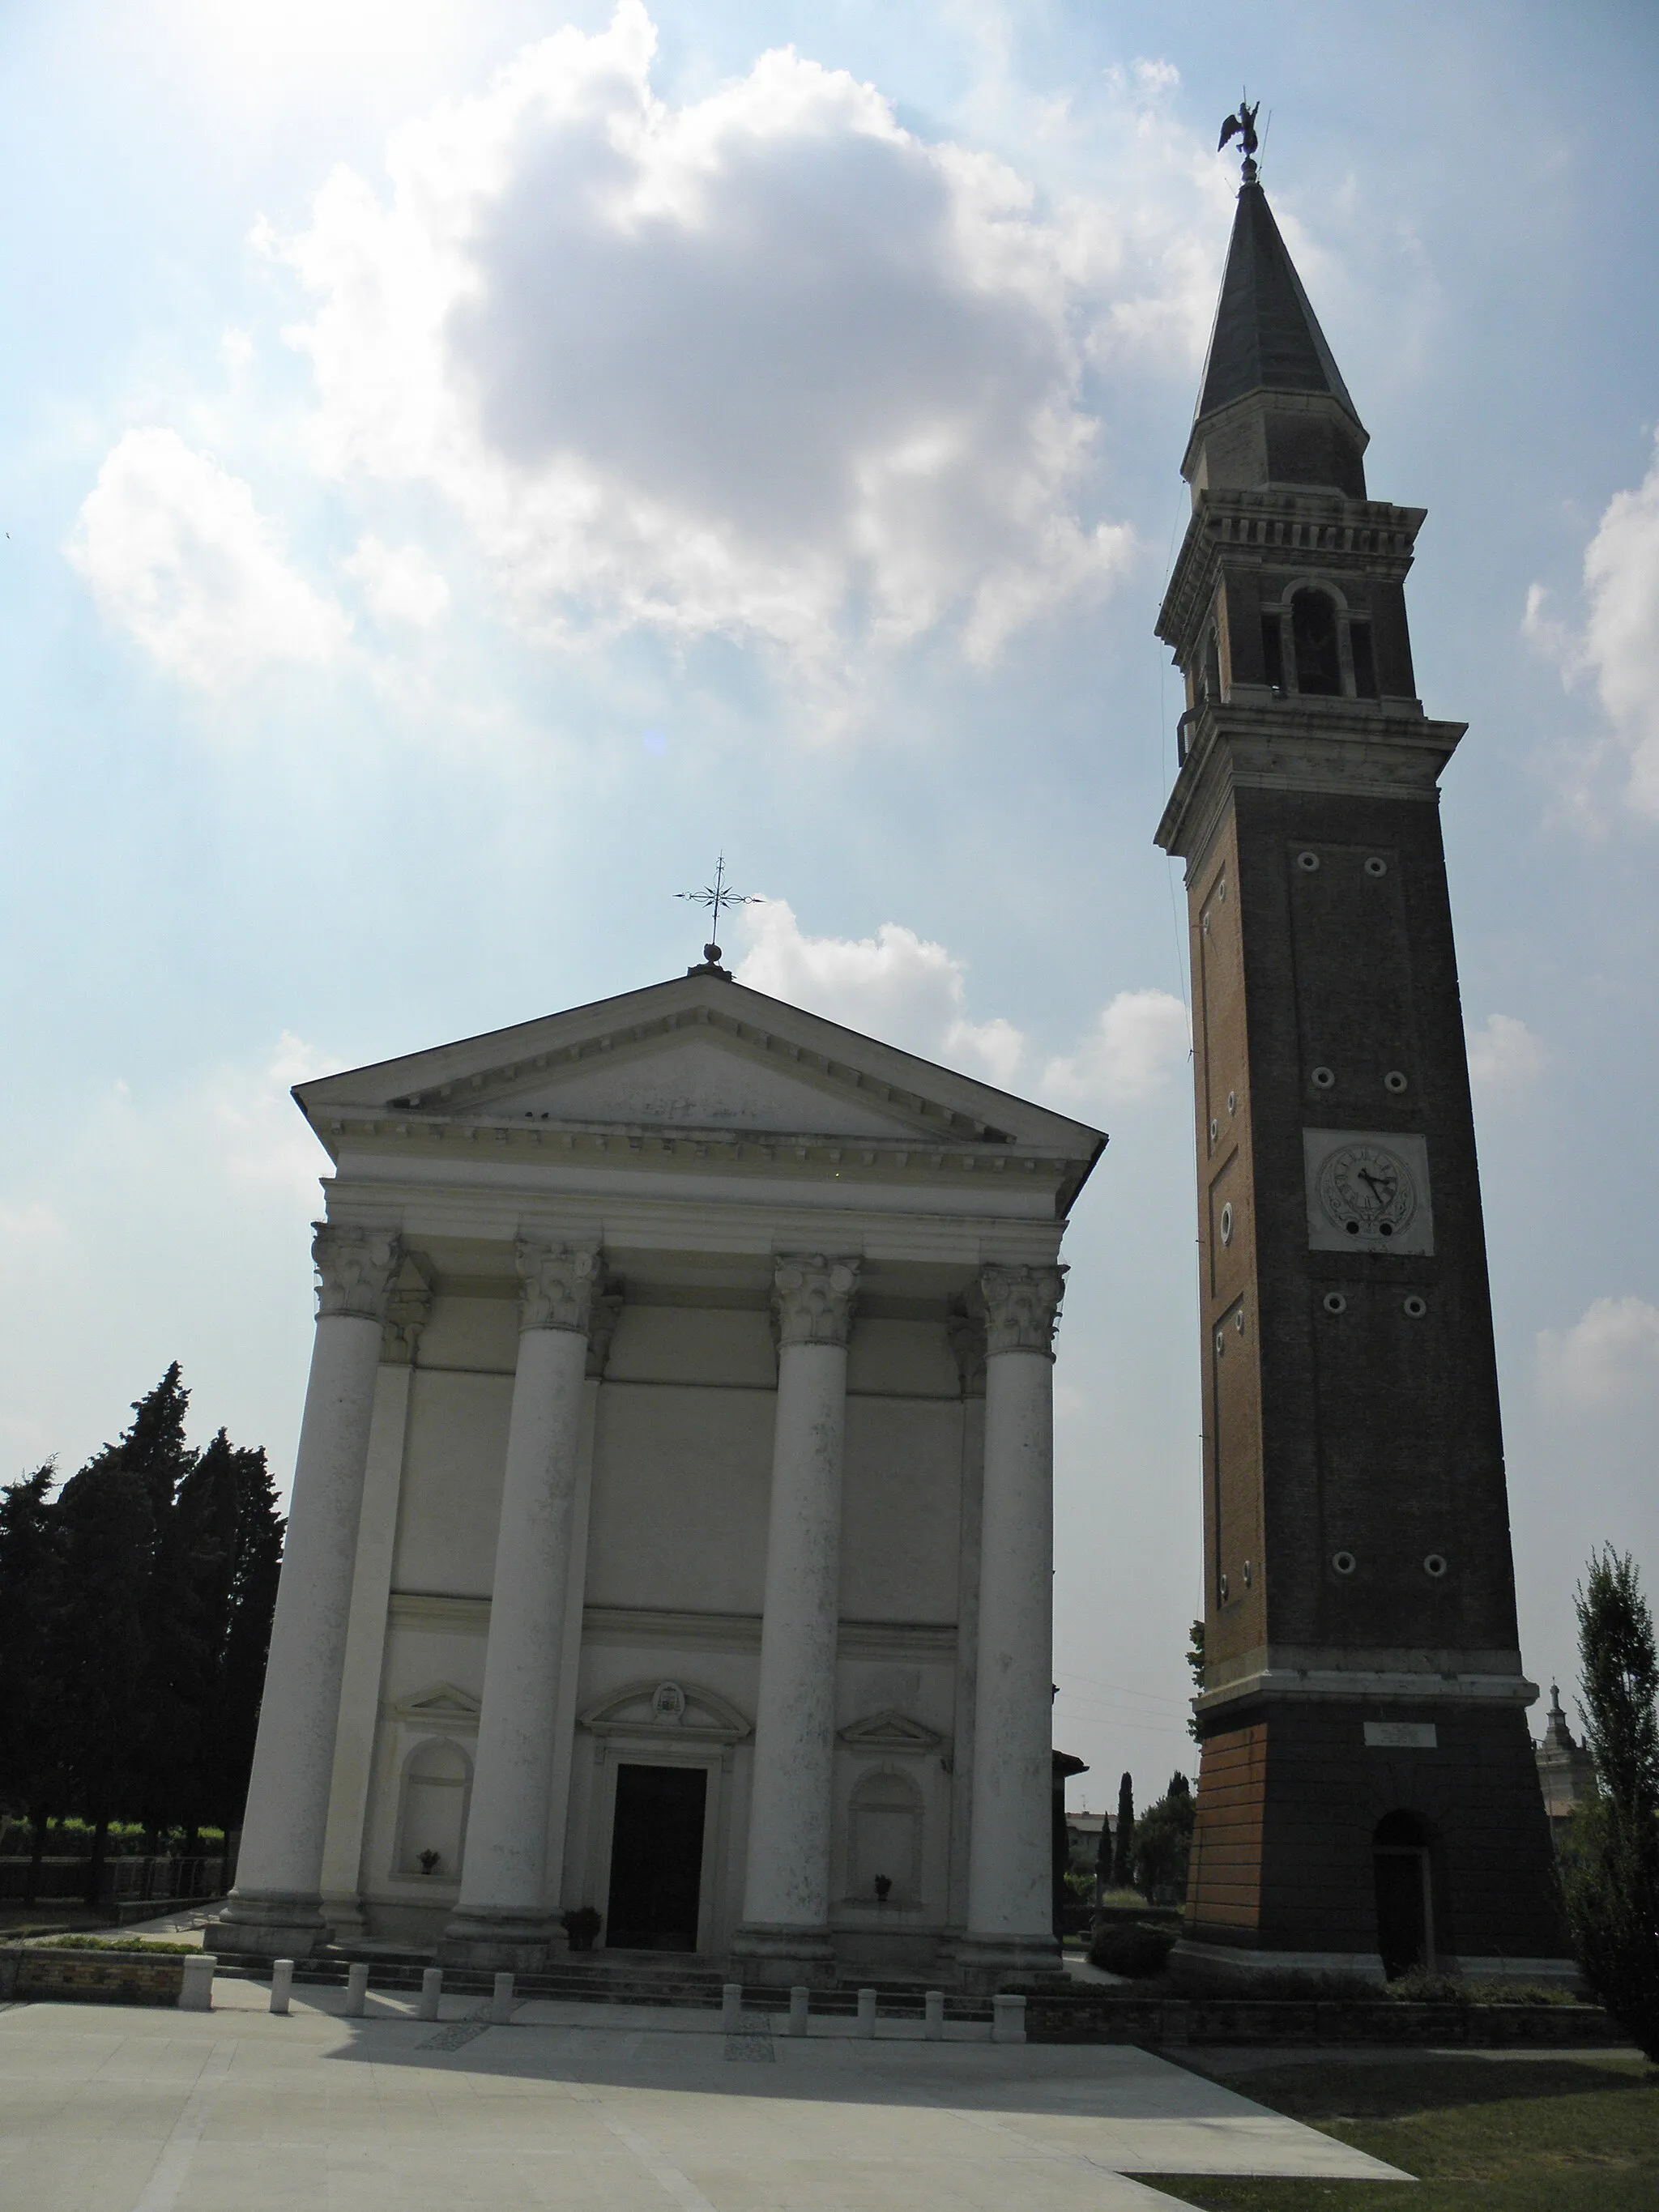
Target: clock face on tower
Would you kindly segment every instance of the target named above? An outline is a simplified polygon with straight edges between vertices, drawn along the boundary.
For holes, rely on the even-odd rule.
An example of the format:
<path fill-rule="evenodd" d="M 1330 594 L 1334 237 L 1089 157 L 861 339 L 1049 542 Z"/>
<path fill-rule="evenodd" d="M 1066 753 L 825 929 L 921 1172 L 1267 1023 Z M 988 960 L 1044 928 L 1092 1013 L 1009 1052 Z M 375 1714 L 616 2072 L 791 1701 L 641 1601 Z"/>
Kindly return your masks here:
<path fill-rule="evenodd" d="M 1304 1129 L 1309 1243 L 1315 1249 L 1427 1254 L 1434 1250 L 1425 1140 L 1416 1133 Z"/>
<path fill-rule="evenodd" d="M 1407 1226 L 1417 1206 L 1416 1188 L 1409 1169 L 1395 1152 L 1373 1141 L 1349 1144 L 1327 1158 L 1319 1180 L 1319 1200 L 1328 1218 L 1346 1236 L 1357 1241 L 1371 1237 L 1389 1242 Z"/>

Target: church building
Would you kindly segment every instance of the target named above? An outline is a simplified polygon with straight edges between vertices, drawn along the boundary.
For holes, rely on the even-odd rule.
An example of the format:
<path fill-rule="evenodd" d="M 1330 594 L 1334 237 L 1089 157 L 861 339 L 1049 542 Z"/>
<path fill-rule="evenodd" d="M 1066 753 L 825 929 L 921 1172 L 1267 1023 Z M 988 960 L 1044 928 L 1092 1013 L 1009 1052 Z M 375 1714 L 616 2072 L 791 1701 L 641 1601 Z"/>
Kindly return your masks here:
<path fill-rule="evenodd" d="M 751 1982 L 902 1976 L 983 1988 L 1057 1966 L 1051 1911 L 1052 1366 L 1065 1219 L 1106 1140 L 1095 1130 L 738 985 L 713 947 L 686 976 L 548 1018 L 299 1086 L 295 1097 L 334 1164 L 313 1250 L 320 1282 L 316 1338 L 237 1886 L 213 1935 L 216 1948 L 284 1957 L 363 1936 L 418 1947 L 441 1960 L 531 1971 L 566 1944 L 565 1913 L 597 1913 L 603 1949 L 697 1954 Z"/>

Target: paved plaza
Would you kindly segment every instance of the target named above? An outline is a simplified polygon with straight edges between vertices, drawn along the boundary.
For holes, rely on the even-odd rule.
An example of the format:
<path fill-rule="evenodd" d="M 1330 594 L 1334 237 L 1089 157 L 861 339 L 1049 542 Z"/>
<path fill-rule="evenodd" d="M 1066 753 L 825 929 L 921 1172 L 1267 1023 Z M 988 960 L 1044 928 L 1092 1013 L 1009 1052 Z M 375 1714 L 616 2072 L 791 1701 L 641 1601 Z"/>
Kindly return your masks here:
<path fill-rule="evenodd" d="M 605 2212 L 1109 2212 L 1172 2202 L 1132 2179 L 1137 2172 L 1402 2178 L 1386 2166 L 1167 2061 L 1127 2047 L 994 2046 L 964 2027 L 942 2044 L 921 2040 L 921 2022 L 883 2022 L 878 2039 L 856 2039 L 849 2021 L 814 2021 L 807 2040 L 787 2039 L 772 2017 L 746 2016 L 742 2033 L 725 2033 L 716 2014 L 526 2001 L 507 2026 L 488 2026 L 477 1999 L 445 1999 L 438 2023 L 416 2019 L 411 2000 L 372 1993 L 364 2018 L 344 2018 L 343 1990 L 297 1992 L 288 2017 L 271 2016 L 262 1985 L 220 1978 L 212 2014 L 40 2002 L 0 2009 L 0 2208 L 9 2212 L 462 2212 L 462 2208 L 605 2208 Z"/>

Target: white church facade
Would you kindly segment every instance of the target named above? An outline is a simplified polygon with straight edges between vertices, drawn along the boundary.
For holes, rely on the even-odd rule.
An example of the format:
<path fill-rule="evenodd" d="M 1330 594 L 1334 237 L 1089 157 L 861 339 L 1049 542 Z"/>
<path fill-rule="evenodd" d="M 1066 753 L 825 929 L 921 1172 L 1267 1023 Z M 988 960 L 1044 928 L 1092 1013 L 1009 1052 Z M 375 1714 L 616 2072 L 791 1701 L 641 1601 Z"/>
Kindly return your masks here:
<path fill-rule="evenodd" d="M 591 1910 L 605 1948 L 724 1960 L 742 1979 L 823 1983 L 846 1974 L 945 1977 L 979 1987 L 1051 1968 L 1052 1368 L 1065 1218 L 1105 1141 L 1095 1130 L 743 988 L 712 963 L 680 979 L 489 1036 L 299 1086 L 295 1096 L 334 1163 L 317 1239 L 318 1330 L 236 1890 L 212 1936 L 216 1947 L 271 1957 L 364 1938 L 417 1946 L 437 1958 L 532 1970 L 565 1945 L 564 1914 Z"/>

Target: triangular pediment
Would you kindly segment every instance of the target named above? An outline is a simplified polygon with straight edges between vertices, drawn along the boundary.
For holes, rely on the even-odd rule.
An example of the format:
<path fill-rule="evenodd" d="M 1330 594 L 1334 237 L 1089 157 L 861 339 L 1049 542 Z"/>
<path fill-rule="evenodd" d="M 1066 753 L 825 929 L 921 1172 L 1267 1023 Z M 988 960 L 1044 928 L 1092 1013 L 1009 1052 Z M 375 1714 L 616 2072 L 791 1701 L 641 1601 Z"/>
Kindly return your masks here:
<path fill-rule="evenodd" d="M 915 1719 L 893 1710 L 884 1710 L 855 1721 L 839 1731 L 841 1741 L 850 1748 L 864 1752 L 917 1756 L 938 1751 L 945 1739 Z"/>
<path fill-rule="evenodd" d="M 525 1024 L 296 1086 L 295 1096 L 320 1135 L 340 1115 L 416 1116 L 422 1122 L 745 1133 L 911 1142 L 1028 1145 L 1091 1159 L 1102 1139 L 1083 1125 L 729 981 L 699 970 L 684 978 Z"/>
<path fill-rule="evenodd" d="M 476 1729 L 481 1709 L 479 1700 L 468 1692 L 447 1681 L 433 1685 L 400 1701 L 395 1708 L 397 1718 L 408 1723 L 447 1729 Z"/>

